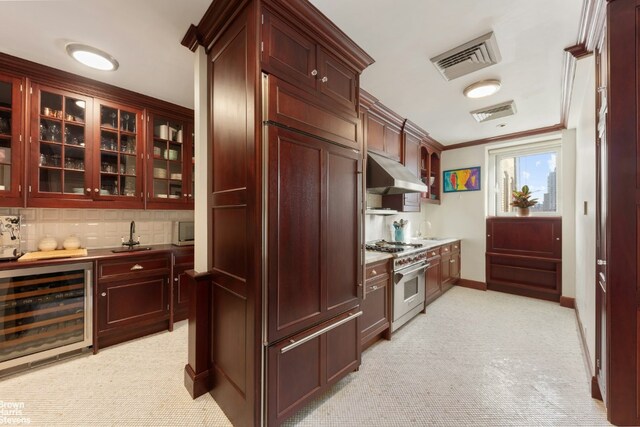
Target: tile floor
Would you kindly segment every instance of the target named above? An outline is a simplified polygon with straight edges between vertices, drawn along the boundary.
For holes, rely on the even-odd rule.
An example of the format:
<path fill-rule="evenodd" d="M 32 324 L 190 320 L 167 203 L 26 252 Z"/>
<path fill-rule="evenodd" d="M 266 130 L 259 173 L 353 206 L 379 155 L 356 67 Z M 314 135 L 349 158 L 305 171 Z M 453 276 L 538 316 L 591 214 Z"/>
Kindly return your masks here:
<path fill-rule="evenodd" d="M 593 426 L 608 425 L 603 405 L 589 397 L 589 380 L 582 358 L 574 312 L 552 303 L 493 292 L 454 288 L 428 307 L 427 313 L 419 316 L 396 333 L 391 341 L 378 343 L 364 353 L 360 371 L 349 375 L 328 393 L 310 404 L 291 419 L 289 425 L 314 426 L 531 426 L 538 425 Z M 183 369 L 186 358 L 187 324 L 182 321 L 171 334 L 166 332 L 102 350 L 97 356 L 82 356 L 0 380 L 0 401 L 23 403 L 21 415 L 33 425 L 80 426 L 96 425 L 129 426 L 227 426 L 229 422 L 208 394 L 192 401 L 183 386 Z"/>

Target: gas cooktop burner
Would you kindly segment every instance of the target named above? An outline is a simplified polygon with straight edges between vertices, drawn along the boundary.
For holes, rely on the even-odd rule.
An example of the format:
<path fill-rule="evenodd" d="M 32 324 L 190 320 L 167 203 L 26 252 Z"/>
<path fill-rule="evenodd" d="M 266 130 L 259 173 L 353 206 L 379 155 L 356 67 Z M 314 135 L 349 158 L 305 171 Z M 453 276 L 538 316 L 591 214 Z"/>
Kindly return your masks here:
<path fill-rule="evenodd" d="M 366 250 L 381 252 L 392 253 L 402 252 L 404 249 L 401 247 L 389 247 L 374 245 L 366 244 L 368 245 L 365 245 Z"/>
<path fill-rule="evenodd" d="M 367 250 L 382 252 L 391 253 L 396 253 L 411 249 L 419 248 L 423 246 L 422 244 L 417 244 L 401 242 L 390 242 L 383 240 L 375 242 L 366 245 Z"/>

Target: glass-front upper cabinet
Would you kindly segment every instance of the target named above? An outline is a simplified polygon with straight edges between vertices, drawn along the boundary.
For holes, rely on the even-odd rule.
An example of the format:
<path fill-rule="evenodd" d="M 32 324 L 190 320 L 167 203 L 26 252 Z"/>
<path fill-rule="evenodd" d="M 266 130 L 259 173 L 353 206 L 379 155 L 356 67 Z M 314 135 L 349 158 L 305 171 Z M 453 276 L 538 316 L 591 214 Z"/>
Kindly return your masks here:
<path fill-rule="evenodd" d="M 21 80 L 16 78 L 0 75 L 0 207 L 22 206 L 22 188 L 20 180 L 20 171 L 22 147 L 21 124 L 22 111 Z"/>
<path fill-rule="evenodd" d="M 92 199 L 91 137 L 92 133 L 89 125 L 92 113 L 92 98 L 52 88 L 34 85 L 32 96 L 31 130 L 30 205 L 47 207 L 47 199 L 57 201 L 61 199 Z"/>
<path fill-rule="evenodd" d="M 98 136 L 96 142 L 98 144 L 95 165 L 98 171 L 96 184 L 93 190 L 98 200 L 112 200 L 127 201 L 142 206 L 143 202 L 142 158 L 144 146 L 142 142 L 144 133 L 142 127 L 143 114 L 141 110 L 126 106 L 96 100 L 96 131 Z"/>
<path fill-rule="evenodd" d="M 149 141 L 148 154 L 149 160 L 147 197 L 152 207 L 156 202 L 158 208 L 167 204 L 175 205 L 188 203 L 192 200 L 190 191 L 192 172 L 192 140 L 188 123 L 182 120 L 167 117 L 156 114 L 150 112 Z"/>

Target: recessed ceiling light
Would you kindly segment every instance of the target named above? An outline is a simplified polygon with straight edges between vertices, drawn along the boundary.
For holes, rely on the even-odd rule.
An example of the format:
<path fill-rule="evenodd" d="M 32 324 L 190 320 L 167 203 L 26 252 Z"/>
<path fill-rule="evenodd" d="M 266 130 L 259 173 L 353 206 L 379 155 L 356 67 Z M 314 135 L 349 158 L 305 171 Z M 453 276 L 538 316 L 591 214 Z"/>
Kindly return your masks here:
<path fill-rule="evenodd" d="M 473 98 L 480 98 L 488 96 L 495 94 L 499 90 L 501 86 L 501 82 L 499 80 L 491 79 L 477 82 L 465 88 L 463 92 L 466 97 Z"/>
<path fill-rule="evenodd" d="M 116 59 L 107 53 L 93 47 L 77 43 L 70 43 L 66 45 L 66 50 L 69 55 L 77 61 L 89 67 L 100 70 L 107 71 L 115 71 L 119 65 Z"/>

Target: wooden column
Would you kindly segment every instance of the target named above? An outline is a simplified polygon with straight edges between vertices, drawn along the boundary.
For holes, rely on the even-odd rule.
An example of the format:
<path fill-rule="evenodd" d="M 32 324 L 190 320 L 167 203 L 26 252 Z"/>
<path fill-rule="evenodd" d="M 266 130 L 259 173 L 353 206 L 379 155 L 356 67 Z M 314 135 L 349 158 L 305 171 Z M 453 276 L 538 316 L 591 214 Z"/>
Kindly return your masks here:
<path fill-rule="evenodd" d="M 211 390 L 212 380 L 212 375 L 210 359 L 210 348 L 211 326 L 210 316 L 211 308 L 211 277 L 209 273 L 198 274 L 193 270 L 186 271 L 189 289 L 188 351 L 188 363 L 185 367 L 184 384 L 190 394 L 194 399 Z"/>

